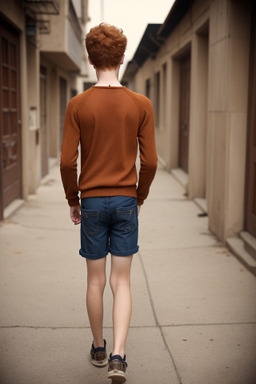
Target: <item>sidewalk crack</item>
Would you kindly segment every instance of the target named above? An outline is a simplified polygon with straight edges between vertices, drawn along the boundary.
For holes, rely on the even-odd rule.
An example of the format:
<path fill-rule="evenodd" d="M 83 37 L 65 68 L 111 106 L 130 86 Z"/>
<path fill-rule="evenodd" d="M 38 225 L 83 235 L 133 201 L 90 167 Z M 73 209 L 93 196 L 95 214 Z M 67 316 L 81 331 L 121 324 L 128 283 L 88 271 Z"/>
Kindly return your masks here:
<path fill-rule="evenodd" d="M 178 369 L 171 351 L 168 345 L 161 326 L 158 321 L 152 297 L 146 272 L 145 268 L 140 252 L 138 254 L 141 265 L 143 272 L 146 284 L 149 297 L 150 301 L 151 308 L 153 313 L 154 321 L 155 319 L 156 326 L 159 330 L 164 344 L 167 351 L 169 355 L 175 370 L 176 376 L 179 382 L 179 384 L 183 384 L 182 383 L 181 377 L 178 371 Z"/>

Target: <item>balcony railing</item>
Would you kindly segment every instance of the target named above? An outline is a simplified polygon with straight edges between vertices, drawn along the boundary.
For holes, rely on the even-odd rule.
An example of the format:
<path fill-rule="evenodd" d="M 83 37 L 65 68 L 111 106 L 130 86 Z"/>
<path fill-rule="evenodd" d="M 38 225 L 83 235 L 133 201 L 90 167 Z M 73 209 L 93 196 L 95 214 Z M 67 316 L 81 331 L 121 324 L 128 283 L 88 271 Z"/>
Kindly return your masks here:
<path fill-rule="evenodd" d="M 82 29 L 77 17 L 74 7 L 71 0 L 69 0 L 69 20 L 76 35 L 79 40 L 81 40 L 82 34 Z"/>
<path fill-rule="evenodd" d="M 28 9 L 35 14 L 50 14 L 57 15 L 59 14 L 60 6 L 60 1 L 58 0 L 22 0 L 23 6 Z"/>

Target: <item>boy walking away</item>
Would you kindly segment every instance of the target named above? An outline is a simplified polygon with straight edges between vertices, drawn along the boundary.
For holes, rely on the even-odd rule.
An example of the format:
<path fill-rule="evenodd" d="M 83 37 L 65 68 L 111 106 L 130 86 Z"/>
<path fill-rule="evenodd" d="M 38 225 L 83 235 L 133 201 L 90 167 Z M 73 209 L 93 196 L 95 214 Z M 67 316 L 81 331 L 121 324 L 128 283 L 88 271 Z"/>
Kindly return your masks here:
<path fill-rule="evenodd" d="M 66 111 L 61 158 L 61 173 L 63 185 L 70 209 L 70 217 L 74 224 L 81 224 L 81 242 L 80 255 L 86 259 L 87 271 L 87 284 L 86 303 L 93 339 L 90 355 L 92 364 L 100 367 L 108 364 L 108 378 L 112 379 L 113 384 L 126 382 L 126 363 L 125 347 L 132 309 L 130 283 L 130 272 L 133 255 L 138 251 L 138 215 L 140 208 L 147 196 L 157 168 L 157 158 L 154 133 L 154 117 L 151 102 L 146 97 L 133 92 L 122 86 L 118 80 L 119 67 L 123 63 L 127 40 L 121 29 L 103 23 L 90 30 L 86 37 L 86 46 L 90 62 L 95 68 L 98 81 L 95 86 L 70 100 Z M 103 294 L 106 282 L 106 255 L 111 253 L 111 263 L 110 284 L 113 295 L 113 349 L 108 359 L 106 348 L 106 342 L 103 336 Z M 79 142 L 81 146 L 81 172 L 77 183 L 77 163 Z M 138 144 L 140 155 L 140 168 L 138 181 L 135 164 Z"/>

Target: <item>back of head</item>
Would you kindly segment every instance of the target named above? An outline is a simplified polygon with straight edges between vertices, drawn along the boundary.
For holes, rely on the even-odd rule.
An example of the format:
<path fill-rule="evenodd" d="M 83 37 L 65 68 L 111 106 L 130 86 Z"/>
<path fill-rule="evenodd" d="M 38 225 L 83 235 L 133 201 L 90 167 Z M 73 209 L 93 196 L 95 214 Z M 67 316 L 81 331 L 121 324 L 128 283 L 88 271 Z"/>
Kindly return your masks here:
<path fill-rule="evenodd" d="M 92 28 L 86 36 L 85 41 L 87 51 L 90 58 L 95 68 L 102 70 L 107 70 L 115 68 L 119 65 L 125 51 L 127 43 L 127 39 L 122 30 L 114 26 L 104 23 L 102 23 L 98 26 Z"/>

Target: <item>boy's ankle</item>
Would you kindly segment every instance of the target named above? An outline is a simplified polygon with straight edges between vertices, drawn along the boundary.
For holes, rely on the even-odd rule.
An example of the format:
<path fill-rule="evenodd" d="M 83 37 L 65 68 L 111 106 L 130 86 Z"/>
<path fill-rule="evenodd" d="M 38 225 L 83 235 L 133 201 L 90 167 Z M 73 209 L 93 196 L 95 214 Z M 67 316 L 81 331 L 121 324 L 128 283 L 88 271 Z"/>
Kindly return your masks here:
<path fill-rule="evenodd" d="M 123 360 L 125 356 L 124 352 L 117 351 L 113 351 L 111 355 L 111 356 L 115 356 L 117 355 L 120 356 Z"/>
<path fill-rule="evenodd" d="M 94 341 L 93 342 L 93 346 L 95 349 L 100 348 L 104 348 L 105 346 L 105 342 L 102 338 L 102 341 L 98 342 L 98 343 Z"/>

